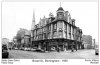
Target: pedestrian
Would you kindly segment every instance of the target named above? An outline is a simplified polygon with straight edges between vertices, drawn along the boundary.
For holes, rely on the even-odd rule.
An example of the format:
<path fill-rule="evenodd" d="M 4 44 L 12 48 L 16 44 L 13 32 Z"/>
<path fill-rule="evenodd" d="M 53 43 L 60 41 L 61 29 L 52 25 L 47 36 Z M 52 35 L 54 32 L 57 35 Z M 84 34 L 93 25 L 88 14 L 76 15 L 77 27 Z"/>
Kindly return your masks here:
<path fill-rule="evenodd" d="M 74 48 L 73 47 L 71 51 L 74 52 Z"/>
<path fill-rule="evenodd" d="M 71 47 L 71 51 L 74 52 L 74 49 L 72 45 Z"/>
<path fill-rule="evenodd" d="M 57 51 L 60 52 L 60 48 L 58 47 Z"/>
<path fill-rule="evenodd" d="M 76 49 L 77 52 L 77 45 L 75 49 Z"/>

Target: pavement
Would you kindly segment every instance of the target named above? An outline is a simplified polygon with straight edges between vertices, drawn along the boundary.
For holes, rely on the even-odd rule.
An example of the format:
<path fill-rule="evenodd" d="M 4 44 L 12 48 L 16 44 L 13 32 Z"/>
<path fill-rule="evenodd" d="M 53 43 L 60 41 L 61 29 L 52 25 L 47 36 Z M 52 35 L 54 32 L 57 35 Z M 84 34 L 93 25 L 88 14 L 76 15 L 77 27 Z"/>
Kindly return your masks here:
<path fill-rule="evenodd" d="M 44 53 L 31 51 L 17 50 L 9 50 L 9 59 L 98 59 L 99 57 L 99 55 L 95 55 L 95 50 L 91 49 L 93 50 L 89 50 L 85 49 L 86 50 L 79 50 L 72 52 L 71 51 L 71 50 L 66 51 L 62 52 L 48 52 Z"/>

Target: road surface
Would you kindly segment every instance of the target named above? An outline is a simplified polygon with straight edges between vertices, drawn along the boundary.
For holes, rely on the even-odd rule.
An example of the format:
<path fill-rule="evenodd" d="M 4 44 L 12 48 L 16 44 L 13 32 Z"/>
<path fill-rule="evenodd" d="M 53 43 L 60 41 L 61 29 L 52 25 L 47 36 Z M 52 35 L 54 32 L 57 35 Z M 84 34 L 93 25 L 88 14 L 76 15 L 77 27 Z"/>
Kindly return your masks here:
<path fill-rule="evenodd" d="M 9 59 L 97 59 L 100 57 L 97 55 L 95 55 L 95 50 L 80 50 L 72 52 L 71 51 L 57 52 L 50 52 L 46 53 L 48 52 L 44 53 L 31 51 L 15 50 L 9 50 Z"/>

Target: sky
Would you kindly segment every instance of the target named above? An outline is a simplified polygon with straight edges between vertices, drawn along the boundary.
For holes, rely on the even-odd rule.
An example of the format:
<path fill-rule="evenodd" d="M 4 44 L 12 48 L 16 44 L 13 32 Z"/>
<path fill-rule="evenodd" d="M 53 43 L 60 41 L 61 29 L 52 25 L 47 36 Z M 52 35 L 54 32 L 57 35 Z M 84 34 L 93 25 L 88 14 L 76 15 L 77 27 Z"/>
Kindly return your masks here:
<path fill-rule="evenodd" d="M 2 38 L 7 38 L 11 40 L 12 40 L 12 38 L 16 35 L 18 30 L 21 28 L 22 28 L 26 29 L 31 30 L 32 21 L 33 13 L 33 9 L 35 12 L 35 17 L 36 25 L 39 21 L 41 17 L 42 19 L 44 16 L 48 18 L 49 17 L 49 13 L 51 12 L 55 15 L 53 16 L 56 16 L 56 12 L 57 10 L 60 6 L 60 2 L 3 2 L 2 5 Z M 71 13 L 71 18 L 76 20 L 75 23 L 75 25 L 81 28 L 83 32 L 84 35 L 91 35 L 93 39 L 94 38 L 95 38 L 97 43 L 98 41 L 98 3 L 96 2 L 61 2 L 61 8 L 62 6 L 65 11 L 69 11 L 70 15 Z"/>

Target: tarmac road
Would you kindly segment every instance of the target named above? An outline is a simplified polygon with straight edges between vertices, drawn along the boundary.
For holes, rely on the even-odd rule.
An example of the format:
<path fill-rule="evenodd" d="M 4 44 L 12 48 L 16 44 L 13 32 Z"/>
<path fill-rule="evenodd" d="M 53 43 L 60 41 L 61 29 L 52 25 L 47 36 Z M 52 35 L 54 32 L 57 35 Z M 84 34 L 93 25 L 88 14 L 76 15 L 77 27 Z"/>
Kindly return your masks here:
<path fill-rule="evenodd" d="M 97 59 L 100 57 L 97 55 L 95 55 L 95 50 L 80 50 L 72 52 L 71 51 L 57 52 L 49 52 L 45 53 L 37 52 L 30 51 L 16 50 L 9 50 L 9 59 Z"/>

